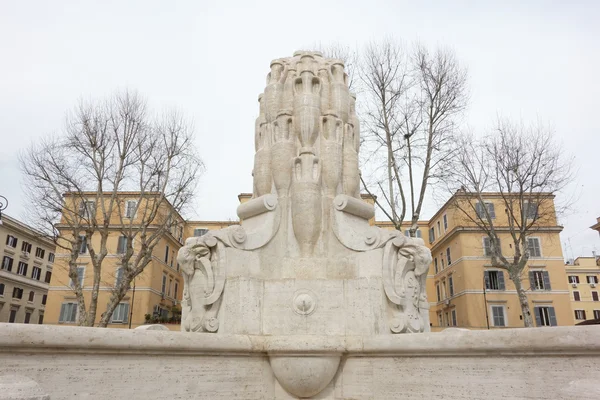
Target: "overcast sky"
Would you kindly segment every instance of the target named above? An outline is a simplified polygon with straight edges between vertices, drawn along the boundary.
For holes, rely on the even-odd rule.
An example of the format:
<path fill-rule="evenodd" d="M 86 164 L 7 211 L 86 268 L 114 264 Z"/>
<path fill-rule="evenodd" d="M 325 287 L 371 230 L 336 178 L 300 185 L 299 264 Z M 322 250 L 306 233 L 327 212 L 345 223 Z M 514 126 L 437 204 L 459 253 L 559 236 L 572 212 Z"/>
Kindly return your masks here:
<path fill-rule="evenodd" d="M 599 235 L 589 228 L 600 214 L 599 160 L 600 136 L 597 105 L 600 94 L 600 6 L 598 1 L 499 1 L 495 2 L 439 1 L 331 1 L 271 2 L 235 1 L 60 1 L 0 1 L 0 193 L 10 199 L 8 214 L 23 218 L 25 206 L 16 154 L 30 143 L 61 128 L 65 112 L 81 97 L 98 98 L 125 87 L 139 90 L 155 106 L 178 107 L 195 121 L 197 140 L 207 169 L 201 180 L 194 219 L 236 219 L 237 193 L 252 191 L 254 121 L 258 113 L 257 96 L 263 90 L 270 61 L 316 44 L 336 42 L 358 47 L 388 35 L 410 42 L 418 40 L 429 46 L 450 46 L 469 71 L 471 99 L 466 122 L 478 132 L 490 127 L 498 114 L 528 121 L 539 119 L 553 126 L 566 153 L 574 155 L 577 177 L 568 191 L 579 195 L 572 212 L 560 220 L 566 226 L 561 236 L 565 258 L 600 251 Z M 436 205 L 430 204 L 423 218 L 433 215 Z"/>

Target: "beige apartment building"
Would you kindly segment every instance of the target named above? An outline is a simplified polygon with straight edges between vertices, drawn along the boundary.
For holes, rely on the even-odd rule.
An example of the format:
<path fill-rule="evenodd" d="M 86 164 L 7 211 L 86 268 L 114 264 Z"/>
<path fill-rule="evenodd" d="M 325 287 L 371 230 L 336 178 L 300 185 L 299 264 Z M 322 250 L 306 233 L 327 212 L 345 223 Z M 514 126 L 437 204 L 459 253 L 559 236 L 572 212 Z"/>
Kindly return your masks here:
<path fill-rule="evenodd" d="M 591 319 L 600 319 L 600 300 L 599 296 L 600 290 L 600 260 L 596 257 L 578 257 L 571 263 L 566 263 L 565 268 L 569 285 L 571 303 L 573 315 L 576 324 Z"/>
<path fill-rule="evenodd" d="M 0 231 L 0 252 L 2 259 L 2 263 L 0 267 L 0 322 L 40 324 L 44 322 L 49 284 L 52 274 L 55 257 L 55 245 L 52 240 L 36 230 L 21 222 L 3 213 L 1 220 Z"/>
<path fill-rule="evenodd" d="M 176 258 L 179 248 L 184 244 L 184 222 L 180 215 L 174 211 L 171 205 L 166 202 L 163 208 L 156 218 L 171 212 L 174 220 L 170 229 L 162 235 L 153 250 L 151 260 L 142 273 L 135 278 L 127 293 L 115 310 L 108 326 L 112 328 L 133 328 L 146 323 L 161 323 L 173 330 L 178 330 L 181 312 L 180 304 L 183 291 L 183 281 Z M 100 322 L 101 314 L 105 311 L 113 290 L 121 278 L 120 261 L 127 248 L 127 238 L 121 233 L 125 225 L 131 223 L 134 229 L 144 215 L 145 200 L 140 201 L 140 192 L 121 192 L 118 199 L 120 206 L 116 207 L 110 221 L 107 248 L 108 254 L 103 262 L 98 297 L 98 311 L 96 315 L 96 323 Z M 71 253 L 59 247 L 57 251 L 54 273 L 50 284 L 45 324 L 77 324 L 77 302 L 72 282 L 68 275 L 68 261 Z M 90 245 L 98 250 L 100 238 L 96 232 L 89 243 L 83 242 L 77 259 L 78 279 L 88 308 L 92 293 L 93 273 L 89 250 Z M 80 208 L 86 212 L 99 212 L 99 204 L 92 204 L 96 201 L 90 193 L 90 200 Z M 135 238 L 132 243 L 134 255 L 141 244 Z M 148 235 L 158 228 L 158 223 L 148 225 Z M 56 228 L 69 231 L 63 220 Z M 103 201 L 109 201 L 107 195 Z"/>

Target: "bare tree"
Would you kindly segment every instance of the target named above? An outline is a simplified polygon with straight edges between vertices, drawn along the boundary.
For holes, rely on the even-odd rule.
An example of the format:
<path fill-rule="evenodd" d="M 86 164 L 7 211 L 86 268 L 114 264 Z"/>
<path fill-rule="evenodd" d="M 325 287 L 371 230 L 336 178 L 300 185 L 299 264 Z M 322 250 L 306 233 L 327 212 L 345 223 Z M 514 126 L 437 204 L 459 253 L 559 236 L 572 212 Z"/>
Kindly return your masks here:
<path fill-rule="evenodd" d="M 358 88 L 356 84 L 356 79 L 358 59 L 358 55 L 356 51 L 349 46 L 343 44 L 335 41 L 334 43 L 326 45 L 318 44 L 312 47 L 321 52 L 326 57 L 341 60 L 344 64 L 346 73 L 348 74 L 348 86 L 350 91 L 354 91 Z"/>
<path fill-rule="evenodd" d="M 363 180 L 363 186 L 371 195 L 378 194 L 376 204 L 399 231 L 407 213 L 411 221 L 410 234 L 415 237 L 428 186 L 435 184 L 445 178 L 449 171 L 445 166 L 455 152 L 455 134 L 457 130 L 457 120 L 467 105 L 467 73 L 450 50 L 440 49 L 430 52 L 424 46 L 416 45 L 413 52 L 406 52 L 399 43 L 389 39 L 382 42 L 369 44 L 361 56 L 359 75 L 362 86 L 362 115 L 367 128 L 364 142 L 369 156 L 366 162 L 373 169 L 374 183 Z"/>
<path fill-rule="evenodd" d="M 555 194 L 564 188 L 571 178 L 571 160 L 566 158 L 554 141 L 550 131 L 539 124 L 527 127 L 504 120 L 499 120 L 495 130 L 483 139 L 477 140 L 470 136 L 464 136 L 460 143 L 462 148 L 453 163 L 453 177 L 450 188 L 454 193 L 452 204 L 467 223 L 483 231 L 489 242 L 485 252 L 491 259 L 491 266 L 505 270 L 515 286 L 519 299 L 525 327 L 534 326 L 522 278 L 533 250 L 528 239 L 531 234 L 544 227 L 557 226 L 556 213 L 561 211 L 554 203 Z M 504 210 L 497 215 L 494 208 L 485 202 L 491 196 L 497 198 Z M 500 246 L 501 235 L 511 241 L 509 248 Z"/>
<path fill-rule="evenodd" d="M 20 162 L 35 220 L 41 228 L 52 232 L 56 243 L 68 256 L 68 273 L 78 304 L 78 325 L 93 326 L 96 320 L 100 285 L 103 274 L 114 273 L 116 280 L 106 311 L 102 313 L 98 326 L 106 327 L 116 307 L 126 294 L 132 281 L 150 263 L 155 246 L 166 233 L 182 230 L 183 221 L 178 213 L 190 203 L 202 165 L 193 142 L 193 129 L 176 110 L 157 117 L 150 116 L 145 101 L 136 92 L 126 91 L 101 102 L 81 102 L 67 117 L 63 134 L 46 139 L 32 146 L 20 156 Z M 78 276 L 78 261 L 88 251 L 93 273 L 90 298 L 87 304 Z M 116 271 L 107 271 L 108 239 L 119 234 L 119 257 Z M 127 190 L 126 201 L 122 195 Z"/>

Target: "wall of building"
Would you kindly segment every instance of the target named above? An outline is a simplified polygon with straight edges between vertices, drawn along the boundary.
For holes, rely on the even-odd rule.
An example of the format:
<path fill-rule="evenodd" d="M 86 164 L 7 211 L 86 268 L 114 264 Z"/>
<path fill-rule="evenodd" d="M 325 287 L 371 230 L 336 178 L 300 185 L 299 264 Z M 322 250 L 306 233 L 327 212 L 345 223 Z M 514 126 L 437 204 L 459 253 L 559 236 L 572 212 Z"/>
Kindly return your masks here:
<path fill-rule="evenodd" d="M 48 293 L 48 274 L 52 274 L 55 255 L 55 244 L 41 233 L 19 221 L 7 215 L 3 215 L 0 227 L 0 278 L 0 322 L 30 323 L 35 324 L 42 323 L 45 317 L 46 306 L 46 297 Z M 29 244 L 31 248 L 29 252 L 23 251 L 25 242 Z M 12 246 L 14 242 L 9 242 L 8 236 L 16 238 L 16 246 Z M 27 272 L 23 275 L 24 269 L 20 267 L 19 263 L 25 263 Z"/>
<path fill-rule="evenodd" d="M 569 282 L 568 285 L 573 317 L 577 323 L 592 319 L 600 319 L 600 263 L 596 257 L 579 257 L 570 265 L 565 265 L 566 274 Z M 577 292 L 578 297 L 574 296 Z"/>

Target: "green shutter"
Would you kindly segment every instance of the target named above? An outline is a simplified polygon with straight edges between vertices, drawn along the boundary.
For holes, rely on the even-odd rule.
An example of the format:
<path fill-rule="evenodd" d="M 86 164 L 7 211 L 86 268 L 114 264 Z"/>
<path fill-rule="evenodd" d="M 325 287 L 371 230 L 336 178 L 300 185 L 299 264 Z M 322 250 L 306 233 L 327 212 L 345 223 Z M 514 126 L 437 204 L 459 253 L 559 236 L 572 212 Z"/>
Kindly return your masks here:
<path fill-rule="evenodd" d="M 123 323 L 127 323 L 128 322 L 129 312 L 129 304 L 127 303 L 123 303 L 124 312 Z"/>
<path fill-rule="evenodd" d="M 488 271 L 484 271 L 484 281 L 485 287 L 486 289 L 490 289 L 489 273 Z"/>
<path fill-rule="evenodd" d="M 67 304 L 62 304 L 61 307 L 59 319 L 59 322 L 64 322 L 65 320 L 66 312 L 66 308 Z"/>

